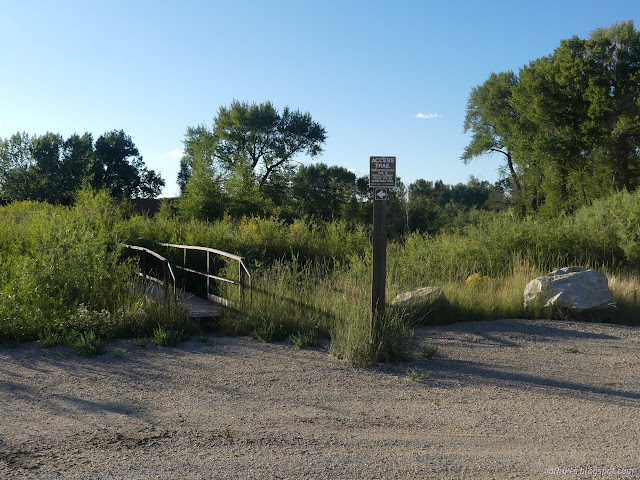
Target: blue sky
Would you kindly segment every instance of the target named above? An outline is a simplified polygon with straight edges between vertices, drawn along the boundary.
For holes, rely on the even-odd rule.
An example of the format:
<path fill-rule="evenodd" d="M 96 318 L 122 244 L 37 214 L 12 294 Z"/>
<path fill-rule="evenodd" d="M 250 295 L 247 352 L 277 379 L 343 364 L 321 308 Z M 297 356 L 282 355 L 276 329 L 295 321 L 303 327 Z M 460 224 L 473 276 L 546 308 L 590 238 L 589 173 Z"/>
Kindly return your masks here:
<path fill-rule="evenodd" d="M 185 129 L 203 123 L 210 125 L 220 106 L 236 100 L 261 103 L 270 99 L 279 110 L 286 106 L 308 112 L 328 130 L 324 154 L 315 160 L 346 167 L 360 175 L 368 173 L 369 155 L 396 155 L 398 175 L 407 183 L 420 178 L 465 183 L 471 175 L 494 182 L 504 161 L 498 156 L 479 159 L 466 166 L 459 159 L 469 138 L 462 133 L 466 104 L 471 88 L 484 82 L 491 72 L 517 70 L 530 61 L 551 53 L 565 37 L 587 37 L 593 29 L 632 19 L 640 29 L 640 4 L 637 0 L 599 1 L 404 1 L 195 1 L 17 1 L 1 0 L 0 5 L 0 138 L 21 131 L 36 135 L 50 131 L 66 135 L 89 132 L 96 138 L 103 133 L 120 128 L 133 138 L 148 167 L 160 172 L 167 183 L 164 196 L 177 194 L 176 177 Z"/>

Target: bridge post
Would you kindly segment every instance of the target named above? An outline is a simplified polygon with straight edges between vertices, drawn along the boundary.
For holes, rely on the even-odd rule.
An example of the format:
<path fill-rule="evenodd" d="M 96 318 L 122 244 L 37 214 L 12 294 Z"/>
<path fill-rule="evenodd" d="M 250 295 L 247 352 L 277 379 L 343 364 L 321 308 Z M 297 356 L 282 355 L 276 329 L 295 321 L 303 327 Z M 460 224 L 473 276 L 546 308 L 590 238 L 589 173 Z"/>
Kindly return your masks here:
<path fill-rule="evenodd" d="M 182 290 L 185 291 L 186 287 L 186 271 L 183 270 L 182 279 Z M 187 268 L 186 267 L 187 259 L 187 250 L 185 247 L 183 250 L 183 267 Z"/>
<path fill-rule="evenodd" d="M 146 252 L 142 251 L 141 253 L 140 251 L 140 264 L 143 281 L 143 283 L 146 283 L 147 278 L 146 269 Z M 146 289 L 146 284 L 145 287 Z"/>
<path fill-rule="evenodd" d="M 243 266 L 243 258 L 241 258 L 239 262 L 239 301 L 242 306 L 244 303 L 244 296 L 245 276 L 245 272 Z"/>
<path fill-rule="evenodd" d="M 209 276 L 210 272 L 210 253 L 208 250 L 206 253 L 206 272 Z M 207 299 L 210 292 L 210 279 L 207 275 L 206 281 L 206 289 Z"/>
<path fill-rule="evenodd" d="M 165 299 L 167 298 L 169 291 L 169 276 L 170 278 L 169 269 L 169 263 L 166 259 L 162 261 L 163 265 L 163 279 L 165 294 Z"/>

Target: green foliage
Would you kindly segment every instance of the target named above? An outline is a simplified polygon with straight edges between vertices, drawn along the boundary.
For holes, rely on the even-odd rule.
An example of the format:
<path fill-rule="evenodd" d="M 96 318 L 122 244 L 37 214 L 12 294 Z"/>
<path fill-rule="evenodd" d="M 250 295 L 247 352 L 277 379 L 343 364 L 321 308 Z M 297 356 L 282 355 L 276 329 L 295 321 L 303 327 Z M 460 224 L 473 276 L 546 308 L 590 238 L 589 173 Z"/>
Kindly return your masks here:
<path fill-rule="evenodd" d="M 414 369 L 410 369 L 412 370 L 407 370 L 405 373 L 405 378 L 410 381 L 422 382 L 428 380 L 429 378 L 429 374 L 425 372 L 420 372 Z"/>
<path fill-rule="evenodd" d="M 181 216 L 187 219 L 191 219 L 214 220 L 220 218 L 224 212 L 224 207 L 226 202 L 226 198 L 223 192 L 219 181 L 214 174 L 210 166 L 200 161 L 194 164 L 192 173 L 188 182 L 185 182 L 183 192 L 178 201 L 178 210 Z"/>
<path fill-rule="evenodd" d="M 220 107 L 218 114 L 214 121 L 213 131 L 217 139 L 216 154 L 222 163 L 233 169 L 243 163 L 253 171 L 255 170 L 261 185 L 265 183 L 273 172 L 286 168 L 297 153 L 305 153 L 313 157 L 322 152 L 321 146 L 326 138 L 325 129 L 311 118 L 310 114 L 291 110 L 286 106 L 281 115 L 270 102 L 259 104 L 233 101 L 229 107 Z"/>
<path fill-rule="evenodd" d="M 224 210 L 233 216 L 258 215 L 273 211 L 274 207 L 285 205 L 295 157 L 301 153 L 313 157 L 321 153 L 326 134 L 324 128 L 312 119 L 310 114 L 291 110 L 286 106 L 281 114 L 271 103 L 252 104 L 235 101 L 228 107 L 220 107 L 211 129 L 203 125 L 188 128 L 185 140 L 185 154 L 181 162 L 178 180 L 182 192 L 189 197 L 181 209 L 191 218 L 217 218 L 210 207 L 206 207 L 204 212 L 197 212 L 197 203 L 191 199 L 195 196 L 202 202 L 219 191 L 217 196 L 206 201 L 212 202 L 222 194 Z M 190 186 L 193 181 L 196 185 Z"/>
<path fill-rule="evenodd" d="M 85 357 L 92 357 L 104 353 L 104 346 L 101 340 L 92 330 L 85 333 L 74 331 L 68 335 L 67 342 L 71 349 L 79 355 Z"/>
<path fill-rule="evenodd" d="M 71 332 L 85 333 L 92 331 L 97 337 L 106 339 L 124 336 L 148 334 L 159 321 L 165 324 L 184 321 L 180 313 L 172 306 L 158 306 L 146 298 L 135 286 L 132 279 L 133 263 L 122 258 L 116 229 L 124 220 L 121 207 L 117 207 L 105 191 L 96 192 L 86 188 L 78 194 L 74 207 L 55 207 L 49 204 L 30 202 L 17 202 L 0 208 L 0 224 L 7 228 L 0 229 L 0 340 L 24 341 L 40 339 L 43 344 L 56 343 Z"/>
<path fill-rule="evenodd" d="M 65 335 L 57 331 L 52 328 L 47 328 L 42 331 L 38 333 L 38 336 L 41 348 L 45 348 L 52 347 L 65 344 L 66 340 Z"/>
<path fill-rule="evenodd" d="M 146 168 L 137 148 L 130 137 L 121 130 L 116 132 L 115 130 L 101 136 L 95 141 L 94 159 L 91 170 L 91 185 L 96 189 L 106 188 L 110 190 L 112 196 L 118 198 L 122 197 L 129 198 L 137 197 L 150 198 L 156 197 L 161 191 L 165 183 L 158 174 Z"/>
<path fill-rule="evenodd" d="M 153 338 L 154 342 L 157 346 L 164 347 L 172 347 L 176 346 L 183 341 L 187 340 L 189 336 L 184 330 L 180 330 L 159 326 L 153 330 Z"/>
<path fill-rule="evenodd" d="M 44 135 L 31 137 L 25 133 L 17 133 L 6 139 L 0 139 L 0 200 L 9 201 L 32 200 L 68 205 L 73 203 L 75 192 L 88 183 L 96 189 L 108 189 L 115 197 L 153 197 L 159 194 L 165 183 L 158 174 L 146 168 L 138 151 L 130 137 L 122 131 L 113 131 L 100 136 L 94 145 L 92 136 L 86 132 L 83 136 L 74 134 L 66 140 L 58 134 L 48 133 Z"/>
<path fill-rule="evenodd" d="M 437 352 L 438 350 L 438 346 L 433 344 L 422 344 L 424 345 L 420 345 L 420 351 L 423 358 L 428 360 L 433 358 Z"/>
<path fill-rule="evenodd" d="M 300 331 L 295 334 L 290 336 L 290 338 L 294 345 L 296 349 L 300 349 L 308 347 L 313 347 L 317 345 L 319 340 L 318 331 L 317 329 L 311 329 L 305 332 Z"/>
<path fill-rule="evenodd" d="M 292 180 L 291 193 L 297 215 L 301 217 L 306 215 L 327 221 L 340 218 L 343 211 L 350 202 L 355 199 L 356 191 L 356 175 L 345 168 L 335 166 L 329 167 L 324 164 L 320 163 L 300 167 Z"/>
<path fill-rule="evenodd" d="M 588 39 L 572 38 L 561 42 L 560 46 L 549 56 L 537 59 L 522 68 L 517 76 L 510 72 L 491 75 L 484 84 L 471 90 L 464 130 L 472 132 L 472 139 L 461 158 L 466 162 L 474 157 L 493 152 L 504 154 L 508 162 L 512 198 L 529 211 L 540 211 L 543 215 L 555 216 L 563 212 L 570 212 L 621 189 L 635 190 L 640 184 L 640 91 L 637 86 L 640 69 L 640 35 L 631 20 L 593 31 Z"/>
<path fill-rule="evenodd" d="M 142 348 L 146 348 L 150 346 L 151 345 L 151 341 L 149 338 L 145 337 L 134 338 L 134 344 L 138 347 Z"/>
<path fill-rule="evenodd" d="M 250 256 L 253 276 L 252 302 L 239 303 L 237 286 L 220 286 L 222 296 L 237 301 L 238 309 L 226 313 L 219 323 L 223 332 L 255 336 L 264 341 L 291 339 L 297 346 L 328 340 L 331 354 L 352 363 L 369 364 L 403 358 L 415 319 L 389 308 L 381 326 L 380 342 L 371 344 L 370 321 L 371 253 L 367 229 L 349 226 L 346 222 L 316 223 L 302 219 L 288 223 L 280 219 L 252 217 L 234 220 L 227 216 L 215 222 L 182 221 L 168 210 L 154 218 L 126 215 L 104 191 L 81 190 L 73 207 L 56 207 L 43 203 L 19 202 L 0 208 L 0 224 L 8 226 L 0 231 L 0 341 L 40 340 L 42 345 L 79 344 L 82 351 L 90 351 L 90 345 L 120 337 L 145 338 L 150 336 L 174 339 L 193 329 L 180 305 L 172 301 L 160 303 L 149 301 L 131 279 L 137 265 L 125 259 L 117 241 L 133 241 L 142 237 L 179 243 L 204 245 Z M 637 270 L 640 265 L 640 192 L 621 192 L 561 218 L 529 217 L 521 220 L 505 212 L 474 212 L 465 224 L 434 235 L 415 233 L 389 245 L 387 279 L 388 298 L 427 284 L 441 286 L 449 302 L 425 316 L 424 324 L 471 320 L 541 316 L 562 318 L 563 312 L 524 310 L 522 294 L 526 282 L 560 266 L 579 264 L 607 270 L 619 309 L 607 314 L 606 321 L 632 322 L 640 310 Z M 220 262 L 220 273 L 233 279 L 237 272 L 236 263 Z"/>

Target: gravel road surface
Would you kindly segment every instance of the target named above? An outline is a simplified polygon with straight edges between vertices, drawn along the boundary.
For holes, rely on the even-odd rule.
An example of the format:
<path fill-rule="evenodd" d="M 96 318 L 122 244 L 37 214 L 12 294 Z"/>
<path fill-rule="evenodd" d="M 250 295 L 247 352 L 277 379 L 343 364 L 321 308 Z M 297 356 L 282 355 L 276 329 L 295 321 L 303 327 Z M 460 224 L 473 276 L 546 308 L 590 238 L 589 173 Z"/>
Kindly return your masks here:
<path fill-rule="evenodd" d="M 326 349 L 297 350 L 288 344 L 264 344 L 246 337 L 210 337 L 205 343 L 194 339 L 175 348 L 137 347 L 131 339 L 111 343 L 106 354 L 90 359 L 80 358 L 64 347 L 41 349 L 36 342 L 13 348 L 0 346 L 0 478 L 71 479 L 457 479 L 640 478 L 640 328 L 588 323 L 527 320 L 500 320 L 417 329 L 410 361 L 371 368 L 349 366 L 329 356 Z M 439 347 L 432 360 L 422 359 L 419 346 L 428 342 Z"/>

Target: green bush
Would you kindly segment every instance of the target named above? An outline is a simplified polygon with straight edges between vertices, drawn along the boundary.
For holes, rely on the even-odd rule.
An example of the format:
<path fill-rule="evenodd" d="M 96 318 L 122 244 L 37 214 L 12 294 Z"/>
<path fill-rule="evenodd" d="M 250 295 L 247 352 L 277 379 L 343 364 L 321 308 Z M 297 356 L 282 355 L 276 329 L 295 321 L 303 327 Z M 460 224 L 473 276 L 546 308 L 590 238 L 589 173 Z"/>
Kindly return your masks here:
<path fill-rule="evenodd" d="M 85 357 L 92 357 L 104 353 L 104 347 L 102 341 L 92 330 L 85 333 L 74 331 L 69 334 L 67 338 L 67 342 L 71 349 L 79 355 Z"/>
<path fill-rule="evenodd" d="M 178 330 L 159 326 L 154 329 L 153 334 L 153 338 L 156 345 L 162 347 L 172 347 L 176 346 L 183 341 L 187 340 L 190 336 L 183 330 Z"/>

